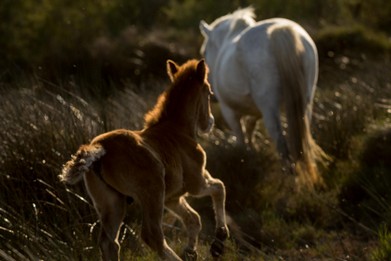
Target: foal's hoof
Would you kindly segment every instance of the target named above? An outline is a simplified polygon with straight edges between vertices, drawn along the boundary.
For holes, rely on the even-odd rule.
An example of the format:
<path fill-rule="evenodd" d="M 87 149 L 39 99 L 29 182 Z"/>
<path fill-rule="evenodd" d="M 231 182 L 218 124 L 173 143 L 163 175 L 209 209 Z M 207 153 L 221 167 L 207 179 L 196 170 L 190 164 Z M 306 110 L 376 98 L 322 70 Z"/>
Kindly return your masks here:
<path fill-rule="evenodd" d="M 215 258 L 222 256 L 224 252 L 224 245 L 222 241 L 215 239 L 212 243 L 210 250 L 212 256 Z"/>
<path fill-rule="evenodd" d="M 187 247 L 184 251 L 183 256 L 182 254 L 182 259 L 185 261 L 196 261 L 198 256 L 196 251 L 192 249 L 188 248 Z"/>
<path fill-rule="evenodd" d="M 224 254 L 224 242 L 228 237 L 228 231 L 225 227 L 221 227 L 216 230 L 216 238 L 212 243 L 210 250 L 211 254 L 214 258 L 216 258 Z"/>

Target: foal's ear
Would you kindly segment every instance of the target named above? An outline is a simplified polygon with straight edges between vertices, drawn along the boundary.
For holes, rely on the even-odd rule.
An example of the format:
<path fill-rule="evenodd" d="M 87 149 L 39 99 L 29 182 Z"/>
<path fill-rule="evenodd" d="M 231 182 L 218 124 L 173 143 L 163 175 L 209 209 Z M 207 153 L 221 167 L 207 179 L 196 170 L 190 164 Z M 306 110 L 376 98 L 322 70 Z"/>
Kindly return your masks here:
<path fill-rule="evenodd" d="M 198 62 L 196 70 L 197 71 L 197 75 L 202 82 L 204 82 L 206 79 L 208 71 L 208 68 L 206 64 L 204 59 L 202 59 Z"/>
<path fill-rule="evenodd" d="M 178 71 L 179 66 L 173 61 L 171 60 L 167 60 L 167 73 L 172 83 L 174 80 L 174 76 Z"/>
<path fill-rule="evenodd" d="M 210 35 L 211 29 L 209 25 L 203 20 L 201 20 L 199 26 L 201 32 L 203 36 L 208 37 Z"/>

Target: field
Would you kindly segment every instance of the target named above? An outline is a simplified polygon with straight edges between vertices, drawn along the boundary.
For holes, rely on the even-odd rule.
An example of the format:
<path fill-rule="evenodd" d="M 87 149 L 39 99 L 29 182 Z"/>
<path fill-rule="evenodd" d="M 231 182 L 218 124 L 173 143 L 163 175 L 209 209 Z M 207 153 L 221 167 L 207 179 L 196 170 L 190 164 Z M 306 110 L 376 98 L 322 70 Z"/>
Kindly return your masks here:
<path fill-rule="evenodd" d="M 211 134 L 198 138 L 208 154 L 207 167 L 212 175 L 223 180 L 227 188 L 227 210 L 230 222 L 231 237 L 223 260 L 391 260 L 391 82 L 390 41 L 381 34 L 375 34 L 363 27 L 328 27 L 324 30 L 307 22 L 319 49 L 320 73 L 314 107 L 314 116 L 311 127 L 316 141 L 332 159 L 321 171 L 327 187 L 313 192 L 295 190 L 294 178 L 281 171 L 280 162 L 260 121 L 254 139 L 258 142 L 255 151 L 236 146 L 219 113 L 218 103 L 213 104 L 216 126 Z M 43 70 L 29 70 L 19 66 L 15 71 L 4 70 L 0 77 L 0 260 L 99 260 L 97 240 L 99 225 L 97 216 L 82 184 L 67 186 L 60 183 L 57 177 L 63 165 L 82 143 L 86 143 L 97 134 L 117 128 L 142 129 L 143 116 L 154 103 L 158 95 L 168 84 L 164 62 L 167 57 L 181 62 L 190 57 L 199 57 L 200 35 L 190 33 L 186 35 L 175 33 L 161 40 L 161 31 L 157 30 L 147 37 L 133 28 L 122 34 L 121 39 L 100 38 L 90 53 L 98 52 L 102 61 L 91 55 L 81 64 L 63 65 L 62 70 L 48 70 L 55 59 L 46 62 Z M 140 214 L 137 205 L 129 205 L 128 214 L 121 229 L 122 254 L 125 260 L 154 260 L 158 258 L 140 240 Z M 212 239 L 214 222 L 210 199 L 190 199 L 191 204 L 202 215 L 203 227 L 200 237 L 199 255 L 201 260 L 210 260 L 209 245 Z M 181 224 L 167 214 L 164 225 L 168 243 L 180 252 L 186 240 Z M 126 41 L 138 34 L 137 46 L 131 44 L 131 63 L 126 63 L 120 56 Z M 112 46 L 110 56 L 102 56 L 102 47 Z M 130 67 L 133 71 L 129 79 L 121 77 Z M 85 69 L 98 62 L 102 66 L 89 71 Z M 175 42 L 171 46 L 166 41 Z"/>
<path fill-rule="evenodd" d="M 227 208 L 231 218 L 233 231 L 227 260 L 315 260 L 369 260 L 381 245 L 380 236 L 389 236 L 388 232 L 390 209 L 389 176 L 391 92 L 390 64 L 373 61 L 348 62 L 347 68 L 341 69 L 343 57 L 325 61 L 336 65 L 332 68 L 323 68 L 315 103 L 313 129 L 318 142 L 333 159 L 322 172 L 328 186 L 324 191 L 293 193 L 292 177 L 281 172 L 274 149 L 260 126 L 256 138 L 260 147 L 255 152 L 235 147 L 227 130 L 216 128 L 209 137 L 200 137 L 208 155 L 208 169 L 227 184 Z M 1 97 L 1 203 L 0 210 L 1 246 L 0 255 L 7 260 L 42 259 L 69 260 L 78 259 L 87 260 L 96 257 L 97 218 L 82 185 L 67 187 L 60 184 L 56 179 L 61 167 L 80 144 L 85 143 L 97 134 L 107 130 L 122 127 L 133 129 L 142 128 L 142 116 L 152 105 L 165 82 L 147 82 L 148 91 L 136 89 L 132 84 L 102 100 L 82 96 L 79 86 L 61 86 L 48 83 L 38 79 L 30 79 L 11 90 L 4 85 Z M 147 252 L 138 237 L 139 217 L 136 206 L 131 206 L 129 211 L 137 216 L 128 216 L 120 237 L 127 255 L 143 256 Z M 210 241 L 213 223 L 209 200 L 194 200 L 194 204 L 203 215 L 204 229 L 201 236 L 203 245 Z M 184 238 L 177 223 L 167 223 L 169 240 L 179 248 Z"/>

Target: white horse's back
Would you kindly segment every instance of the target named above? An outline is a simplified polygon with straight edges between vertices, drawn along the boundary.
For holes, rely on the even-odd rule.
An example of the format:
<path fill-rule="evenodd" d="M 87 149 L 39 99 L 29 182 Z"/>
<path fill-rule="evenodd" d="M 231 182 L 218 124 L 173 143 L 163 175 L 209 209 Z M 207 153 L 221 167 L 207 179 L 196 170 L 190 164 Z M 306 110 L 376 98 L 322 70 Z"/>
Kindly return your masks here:
<path fill-rule="evenodd" d="M 272 32 L 277 29 L 283 27 L 292 28 L 298 35 L 304 48 L 303 64 L 306 75 L 307 82 L 306 83 L 309 93 L 312 93 L 316 86 L 318 71 L 318 62 L 316 46 L 308 34 L 301 26 L 294 22 L 283 18 L 272 18 L 257 23 L 253 26 L 248 28 L 243 32 L 237 45 L 237 54 L 241 61 L 241 63 L 249 73 L 262 81 L 258 81 L 258 86 L 264 86 L 270 84 L 264 83 L 262 79 L 267 79 L 270 77 L 274 77 L 271 81 L 275 82 L 274 84 L 279 85 L 279 78 L 277 70 L 276 58 L 273 54 L 270 38 Z M 258 87 L 254 92 L 259 92 L 261 88 Z M 292 44 L 289 42 L 285 42 L 286 45 Z"/>
<path fill-rule="evenodd" d="M 321 184 L 322 180 L 317 172 L 315 160 L 321 159 L 324 154 L 313 140 L 309 129 L 312 107 L 312 102 L 315 90 L 318 73 L 318 63 L 316 47 L 309 35 L 301 26 L 294 22 L 283 18 L 275 18 L 253 23 L 247 20 L 253 16 L 253 9 L 244 9 L 216 20 L 210 26 L 201 22 L 201 29 L 205 37 L 203 48 L 206 60 L 211 70 L 211 82 L 225 119 L 240 143 L 245 143 L 245 138 L 240 121 L 243 116 L 250 115 L 258 118 L 262 115 L 265 127 L 275 144 L 278 151 L 285 162 L 292 162 L 295 170 L 303 174 L 299 177 L 304 185 L 312 188 L 314 184 Z M 288 134 L 284 136 L 280 115 L 280 107 L 285 109 L 288 126 Z M 242 26 L 242 31 L 231 32 L 232 26 L 226 21 L 247 26 Z M 218 35 L 213 33 L 218 30 Z M 241 23 L 237 21 L 243 19 Z"/>

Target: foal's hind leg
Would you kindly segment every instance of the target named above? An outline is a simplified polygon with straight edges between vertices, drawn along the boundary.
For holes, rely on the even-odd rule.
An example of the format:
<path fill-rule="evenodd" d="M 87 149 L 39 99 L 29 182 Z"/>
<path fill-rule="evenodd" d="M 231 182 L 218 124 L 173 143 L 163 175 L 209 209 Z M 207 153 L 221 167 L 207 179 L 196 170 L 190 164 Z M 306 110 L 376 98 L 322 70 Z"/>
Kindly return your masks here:
<path fill-rule="evenodd" d="M 166 202 L 166 207 L 180 217 L 181 220 L 185 226 L 187 231 L 188 239 L 188 243 L 183 255 L 185 260 L 197 260 L 197 255 L 196 248 L 198 240 L 198 235 L 201 230 L 201 221 L 200 217 L 196 211 L 189 205 L 184 197 L 180 197 Z"/>
<path fill-rule="evenodd" d="M 225 187 L 222 181 L 218 179 L 212 177 L 206 169 L 203 174 L 204 180 L 202 187 L 198 194 L 193 196 L 201 197 L 209 195 L 212 199 L 215 214 L 216 226 L 215 239 L 212 243 L 211 249 L 210 250 L 213 257 L 218 257 L 222 255 L 224 250 L 224 241 L 229 237 L 229 232 L 226 221 L 225 204 L 225 200 L 226 196 Z"/>
<path fill-rule="evenodd" d="M 120 246 L 118 240 L 119 229 L 124 218 L 126 207 L 126 197 L 118 192 L 114 190 L 105 183 L 93 172 L 90 172 L 85 174 L 85 183 L 89 194 L 93 201 L 96 210 L 99 216 L 101 224 L 99 240 L 99 244 L 103 261 L 118 261 L 119 259 Z"/>

